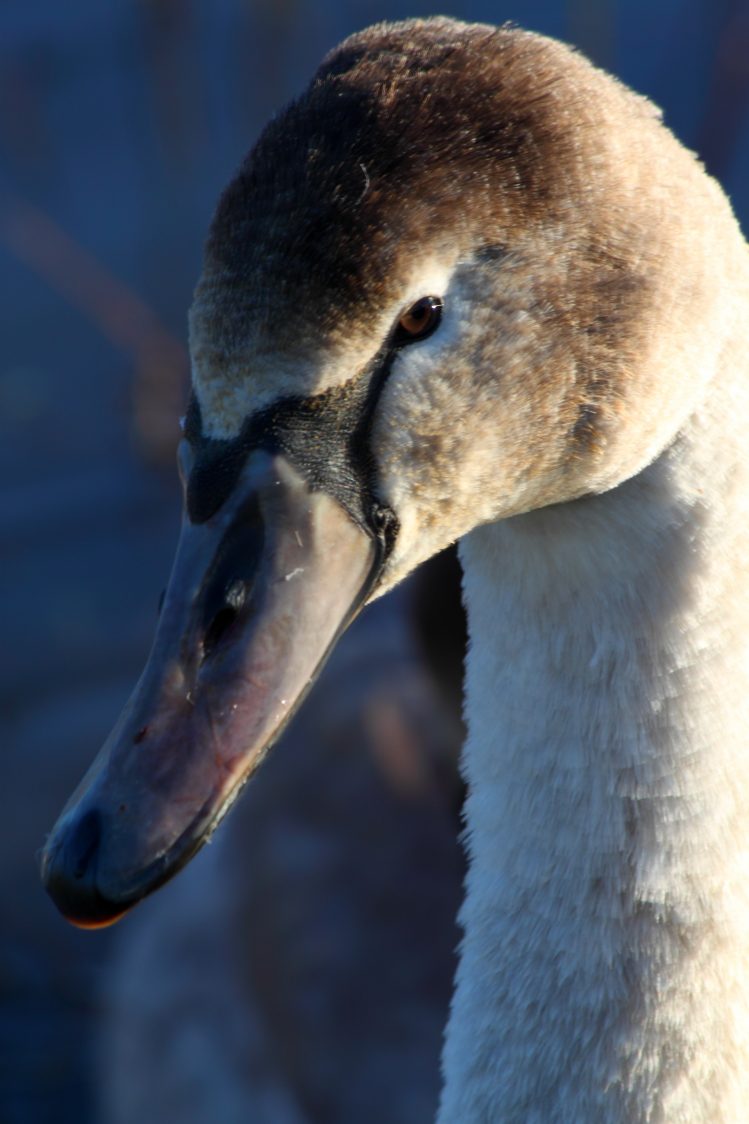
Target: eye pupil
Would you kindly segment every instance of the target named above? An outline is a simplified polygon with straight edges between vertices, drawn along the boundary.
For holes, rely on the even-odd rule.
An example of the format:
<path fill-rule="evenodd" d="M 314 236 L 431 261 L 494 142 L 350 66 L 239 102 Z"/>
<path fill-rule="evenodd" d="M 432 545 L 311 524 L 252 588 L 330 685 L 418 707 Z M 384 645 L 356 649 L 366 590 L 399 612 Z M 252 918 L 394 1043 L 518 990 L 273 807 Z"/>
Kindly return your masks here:
<path fill-rule="evenodd" d="M 403 312 L 398 319 L 394 339 L 395 345 L 401 345 L 425 338 L 435 330 L 440 322 L 443 304 L 441 298 L 434 296 L 427 296 L 418 300 Z"/>

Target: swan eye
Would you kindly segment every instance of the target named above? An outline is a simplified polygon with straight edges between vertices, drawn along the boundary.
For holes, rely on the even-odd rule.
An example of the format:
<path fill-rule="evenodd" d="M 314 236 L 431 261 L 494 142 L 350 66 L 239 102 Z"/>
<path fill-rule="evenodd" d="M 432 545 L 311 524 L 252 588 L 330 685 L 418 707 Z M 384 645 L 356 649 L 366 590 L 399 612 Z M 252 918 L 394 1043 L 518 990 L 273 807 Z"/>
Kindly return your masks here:
<path fill-rule="evenodd" d="M 435 296 L 428 296 L 421 298 L 405 310 L 398 319 L 394 335 L 394 345 L 399 346 L 424 339 L 437 329 L 441 319 L 443 304 L 442 298 Z"/>

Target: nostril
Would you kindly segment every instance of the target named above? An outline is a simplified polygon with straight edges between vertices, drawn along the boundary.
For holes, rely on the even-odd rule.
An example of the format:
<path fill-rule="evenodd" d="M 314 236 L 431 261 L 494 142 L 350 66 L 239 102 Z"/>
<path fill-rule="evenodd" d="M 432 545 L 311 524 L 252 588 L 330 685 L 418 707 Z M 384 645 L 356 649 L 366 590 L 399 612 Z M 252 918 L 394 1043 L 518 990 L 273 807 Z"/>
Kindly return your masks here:
<path fill-rule="evenodd" d="M 247 585 L 238 579 L 229 584 L 225 593 L 225 603 L 214 616 L 206 631 L 203 643 L 203 658 L 207 657 L 218 645 L 237 617 L 246 599 Z"/>
<path fill-rule="evenodd" d="M 237 616 L 237 611 L 230 607 L 225 607 L 218 612 L 209 626 L 204 637 L 203 648 L 203 653 L 204 657 L 208 656 L 217 646 Z"/>
<path fill-rule="evenodd" d="M 101 814 L 94 809 L 84 814 L 72 831 L 68 844 L 72 868 L 73 877 L 78 880 L 82 879 L 87 873 L 99 849 L 102 832 Z"/>

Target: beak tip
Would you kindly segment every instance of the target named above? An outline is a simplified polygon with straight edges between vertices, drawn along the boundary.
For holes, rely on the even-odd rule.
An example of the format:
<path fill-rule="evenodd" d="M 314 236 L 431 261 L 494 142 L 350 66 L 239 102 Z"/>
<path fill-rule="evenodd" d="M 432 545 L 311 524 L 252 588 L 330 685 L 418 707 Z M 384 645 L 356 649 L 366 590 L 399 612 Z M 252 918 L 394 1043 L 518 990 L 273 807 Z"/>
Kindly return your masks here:
<path fill-rule="evenodd" d="M 41 879 L 45 889 L 64 918 L 77 927 L 85 929 L 101 928 L 112 924 L 128 910 L 129 904 L 113 902 L 100 893 L 97 884 L 98 854 L 102 836 L 102 817 L 97 810 L 89 810 L 81 815 L 64 820 L 57 825 L 42 852 L 40 866 Z"/>

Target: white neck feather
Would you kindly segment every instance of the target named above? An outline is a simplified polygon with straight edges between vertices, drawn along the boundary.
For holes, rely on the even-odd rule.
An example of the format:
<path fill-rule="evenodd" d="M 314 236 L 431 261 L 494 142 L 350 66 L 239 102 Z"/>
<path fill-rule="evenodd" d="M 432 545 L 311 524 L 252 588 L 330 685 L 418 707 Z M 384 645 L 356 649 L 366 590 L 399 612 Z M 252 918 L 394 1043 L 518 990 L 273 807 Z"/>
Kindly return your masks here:
<path fill-rule="evenodd" d="M 749 609 L 749 481 L 744 446 L 749 425 L 746 378 L 735 377 L 651 467 L 610 493 L 477 529 L 461 543 L 471 640 L 466 690 L 469 733 L 463 762 L 470 789 L 467 813 L 470 870 L 462 916 L 465 938 L 444 1054 L 445 1082 L 440 1123 L 611 1124 L 746 1122 L 749 1102 L 749 749 L 747 745 Z"/>

